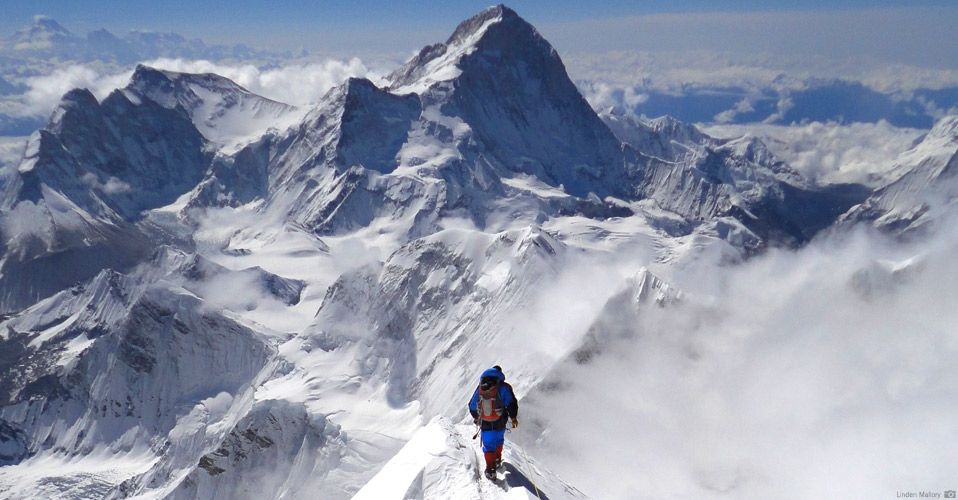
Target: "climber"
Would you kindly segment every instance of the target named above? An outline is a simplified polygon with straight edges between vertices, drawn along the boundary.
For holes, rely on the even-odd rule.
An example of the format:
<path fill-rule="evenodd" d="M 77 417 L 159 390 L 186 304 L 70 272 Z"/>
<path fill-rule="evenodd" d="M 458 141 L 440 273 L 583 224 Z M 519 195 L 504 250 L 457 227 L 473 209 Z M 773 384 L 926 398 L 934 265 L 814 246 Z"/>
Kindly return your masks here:
<path fill-rule="evenodd" d="M 506 427 L 510 417 L 513 429 L 518 426 L 518 403 L 511 386 L 505 382 L 505 377 L 500 366 L 497 365 L 481 373 L 480 383 L 468 404 L 469 409 L 475 424 L 480 426 L 482 437 L 482 444 L 486 465 L 485 473 L 486 477 L 492 480 L 496 480 L 496 469 L 502 465 L 502 452 Z"/>

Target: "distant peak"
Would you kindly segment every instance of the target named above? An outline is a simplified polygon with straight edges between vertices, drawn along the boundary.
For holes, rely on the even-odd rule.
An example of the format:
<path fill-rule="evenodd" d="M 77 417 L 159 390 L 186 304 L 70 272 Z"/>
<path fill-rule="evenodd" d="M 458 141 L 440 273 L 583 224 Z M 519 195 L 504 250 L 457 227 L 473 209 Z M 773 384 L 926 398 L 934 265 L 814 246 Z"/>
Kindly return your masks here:
<path fill-rule="evenodd" d="M 101 27 L 100 29 L 89 32 L 87 36 L 88 40 L 120 40 L 116 35 Z"/>
<path fill-rule="evenodd" d="M 680 137 L 697 142 L 701 141 L 705 136 L 695 125 L 683 122 L 670 115 L 664 115 L 647 121 L 649 125 L 653 130 L 672 136 Z"/>
<path fill-rule="evenodd" d="M 51 17 L 46 15 L 39 14 L 34 16 L 34 28 L 41 28 L 45 31 L 49 31 L 57 33 L 69 34 L 71 33 Z"/>
<path fill-rule="evenodd" d="M 34 15 L 34 24 L 38 25 L 59 26 L 59 24 L 51 17 L 46 15 L 40 14 Z"/>

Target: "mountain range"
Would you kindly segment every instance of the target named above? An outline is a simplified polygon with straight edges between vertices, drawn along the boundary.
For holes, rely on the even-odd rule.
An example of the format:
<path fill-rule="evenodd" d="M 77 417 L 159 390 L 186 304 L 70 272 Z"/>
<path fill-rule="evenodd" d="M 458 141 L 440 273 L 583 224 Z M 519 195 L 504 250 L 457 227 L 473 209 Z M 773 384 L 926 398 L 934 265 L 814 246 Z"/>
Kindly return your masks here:
<path fill-rule="evenodd" d="M 568 76 L 556 51 L 531 25 L 506 6 L 492 7 L 461 23 L 445 42 L 427 46 L 380 84 L 356 77 L 331 90 L 318 103 L 303 110 L 250 92 L 220 75 L 175 73 L 139 65 L 127 86 L 99 101 L 86 89 L 75 89 L 65 95 L 43 130 L 34 133 L 0 200 L 0 494 L 27 499 L 40 490 L 47 498 L 471 498 L 479 459 L 469 452 L 466 395 L 482 368 L 502 363 L 521 400 L 561 389 L 563 381 L 553 369 L 600 355 L 619 336 L 615 319 L 685 299 L 668 281 L 671 271 L 712 252 L 726 265 L 750 258 L 773 247 L 798 248 L 822 233 L 861 223 L 906 239 L 917 225 L 931 227 L 947 205 L 958 146 L 954 117 L 944 118 L 911 150 L 877 191 L 858 185 L 815 186 L 778 158 L 758 138 L 714 139 L 692 126 L 665 116 L 651 121 L 613 110 L 596 114 Z M 648 265 L 628 278 L 604 277 L 612 288 L 576 300 L 589 305 L 581 320 L 569 321 L 568 330 L 540 331 L 530 313 L 571 268 L 612 255 L 647 254 Z M 510 449 L 507 494 L 542 487 L 551 499 L 587 497 L 531 456 L 535 473 L 518 469 L 519 455 Z M 85 44 L 44 19 L 42 35 L 20 32 L 13 50 L 46 50 L 38 40 L 79 46 L 110 37 L 91 34 Z M 532 426 L 541 434 L 549 426 L 545 415 Z"/>
<path fill-rule="evenodd" d="M 142 31 L 133 30 L 122 36 L 117 36 L 105 29 L 101 29 L 88 33 L 85 37 L 74 34 L 49 16 L 37 15 L 32 25 L 23 28 L 0 41 L 0 59 L 4 59 L 3 66 L 11 66 L 31 60 L 51 60 L 85 62 L 95 61 L 123 65 L 135 64 L 140 61 L 165 57 L 215 60 L 232 59 L 240 60 L 259 59 L 282 56 L 252 49 L 241 44 L 232 46 L 209 45 L 198 39 L 189 40 L 179 34 Z"/>

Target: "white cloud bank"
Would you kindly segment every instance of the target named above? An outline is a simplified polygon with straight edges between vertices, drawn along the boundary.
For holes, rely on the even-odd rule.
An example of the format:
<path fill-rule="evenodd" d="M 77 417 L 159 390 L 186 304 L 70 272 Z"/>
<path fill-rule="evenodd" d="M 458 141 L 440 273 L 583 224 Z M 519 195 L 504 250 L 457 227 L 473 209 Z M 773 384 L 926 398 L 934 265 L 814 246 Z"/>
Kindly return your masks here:
<path fill-rule="evenodd" d="M 707 50 L 681 51 L 672 50 L 648 51 L 613 50 L 601 53 L 572 52 L 562 56 L 570 76 L 593 107 L 597 109 L 624 103 L 630 106 L 641 104 L 651 91 L 682 96 L 692 90 L 721 92 L 725 89 L 740 89 L 741 93 L 751 99 L 769 99 L 768 91 L 774 94 L 806 90 L 816 84 L 837 79 L 861 83 L 875 91 L 910 98 L 914 89 L 938 89 L 958 87 L 958 69 L 929 68 L 906 64 L 892 64 L 866 58 L 829 59 L 820 57 L 776 56 L 764 53 L 744 54 Z M 929 114 L 938 118 L 944 110 L 937 110 L 937 106 L 929 106 Z M 615 99 L 616 93 L 622 93 L 623 100 Z"/>
<path fill-rule="evenodd" d="M 320 62 L 290 64 L 273 68 L 263 69 L 251 64 L 221 64 L 203 60 L 161 59 L 145 62 L 146 65 L 166 70 L 194 73 L 214 73 L 231 79 L 251 91 L 281 102 L 302 106 L 315 102 L 331 88 L 340 84 L 350 77 L 364 77 L 376 80 L 380 78 L 380 74 L 367 68 L 360 59 L 354 58 L 349 60 L 328 59 Z M 114 90 L 126 86 L 132 74 L 132 68 L 109 72 L 95 65 L 72 64 L 58 69 L 49 74 L 25 79 L 27 90 L 23 95 L 5 97 L 0 106 L 0 112 L 12 116 L 49 116 L 65 93 L 75 88 L 87 88 L 101 101 Z"/>
<path fill-rule="evenodd" d="M 145 62 L 145 65 L 166 70 L 190 73 L 213 73 L 229 78 L 250 91 L 284 103 L 302 106 L 318 101 L 328 90 L 344 82 L 351 77 L 362 77 L 377 81 L 382 75 L 369 69 L 358 57 L 347 60 L 330 59 L 312 63 L 293 63 L 270 69 L 262 69 L 252 64 L 228 65 L 203 60 L 161 59 Z"/>
<path fill-rule="evenodd" d="M 958 458 L 951 448 L 958 438 L 954 419 L 958 412 L 958 313 L 953 302 L 958 293 L 958 231 L 950 230 L 910 247 L 861 231 L 817 242 L 799 251 L 776 250 L 737 266 L 704 266 L 672 277 L 689 299 L 677 306 L 643 308 L 638 319 L 621 318 L 628 335 L 613 340 L 588 366 L 567 362 L 558 372 L 565 389 L 537 394 L 521 411 L 530 430 L 542 425 L 546 433 L 536 436 L 528 429 L 516 436 L 548 466 L 594 498 L 809 499 L 823 494 L 835 498 L 895 498 L 897 491 L 938 491 L 953 489 Z"/>
<path fill-rule="evenodd" d="M 22 156 L 26 143 L 27 137 L 4 137 L 0 136 L 0 169 L 6 167 L 15 166 L 19 161 Z"/>
<path fill-rule="evenodd" d="M 28 78 L 24 82 L 27 88 L 25 94 L 5 97 L 1 111 L 8 115 L 17 117 L 32 116 L 47 116 L 51 113 L 65 93 L 76 88 L 88 88 L 98 99 L 102 99 L 114 89 L 125 86 L 132 74 L 132 70 L 117 72 L 105 72 L 93 65 L 71 64 L 57 69 L 49 74 Z"/>

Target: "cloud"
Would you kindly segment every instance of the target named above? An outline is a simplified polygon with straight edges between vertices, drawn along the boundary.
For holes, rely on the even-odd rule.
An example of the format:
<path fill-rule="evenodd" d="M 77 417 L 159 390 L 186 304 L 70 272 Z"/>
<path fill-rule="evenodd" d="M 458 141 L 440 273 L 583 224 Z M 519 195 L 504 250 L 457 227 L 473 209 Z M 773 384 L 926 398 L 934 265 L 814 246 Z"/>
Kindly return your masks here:
<path fill-rule="evenodd" d="M 75 88 L 88 88 L 100 101 L 115 89 L 125 86 L 132 74 L 132 70 L 115 73 L 102 74 L 91 66 L 74 64 L 56 70 L 50 74 L 26 79 L 25 83 L 28 88 L 23 97 L 25 105 L 22 112 L 29 115 L 49 115 L 65 93 Z"/>
<path fill-rule="evenodd" d="M 617 105 L 620 101 L 615 94 L 622 91 L 604 82 L 579 82 L 579 89 L 594 110 L 602 110 Z"/>
<path fill-rule="evenodd" d="M 718 97 L 734 96 L 738 104 L 751 104 L 779 96 L 779 112 L 771 118 L 784 116 L 780 110 L 788 108 L 788 94 L 804 91 L 835 80 L 858 82 L 875 91 L 910 100 L 916 89 L 934 90 L 958 87 L 958 69 L 923 67 L 915 64 L 893 63 L 866 57 L 826 58 L 795 55 L 781 56 L 768 53 L 741 53 L 713 50 L 678 50 L 674 48 L 660 51 L 638 50 L 615 50 L 597 53 L 577 52 L 564 53 L 562 57 L 570 76 L 593 107 L 599 109 L 619 104 L 633 106 L 645 103 L 645 98 L 632 104 L 626 101 L 626 96 L 647 96 L 651 93 L 679 96 L 712 94 Z M 928 115 L 936 119 L 947 113 L 950 106 L 929 102 L 920 96 Z M 731 104 L 717 115 L 716 122 L 730 120 L 747 110 L 733 109 Z"/>
<path fill-rule="evenodd" d="M 735 116 L 741 113 L 746 113 L 754 111 L 754 108 L 750 100 L 746 98 L 739 101 L 732 109 L 724 111 L 716 115 L 714 119 L 717 123 L 728 123 L 734 120 Z"/>
<path fill-rule="evenodd" d="M 80 180 L 85 184 L 89 186 L 100 190 L 109 195 L 124 193 L 131 190 L 131 186 L 127 183 L 113 176 L 109 177 L 106 183 L 101 183 L 95 174 L 91 173 L 87 173 L 82 176 Z"/>
<path fill-rule="evenodd" d="M 777 111 L 763 120 L 763 123 L 770 124 L 781 121 L 783 120 L 787 112 L 794 107 L 794 102 L 789 96 L 784 96 L 778 100 L 776 105 Z"/>
<path fill-rule="evenodd" d="M 204 309 L 215 311 L 224 309 L 239 312 L 256 310 L 261 307 L 274 309 L 281 308 L 282 304 L 275 298 L 264 292 L 262 284 L 257 280 L 257 276 L 252 273 L 245 273 L 225 272 L 205 281 L 195 283 L 191 285 L 193 290 L 204 300 Z"/>
<path fill-rule="evenodd" d="M 328 59 L 324 61 L 311 63 L 293 63 L 270 69 L 263 69 L 251 64 L 229 65 L 202 60 L 162 59 L 145 62 L 146 65 L 165 70 L 192 73 L 213 73 L 229 78 L 250 91 L 278 101 L 301 106 L 316 102 L 330 89 L 344 82 L 351 77 L 362 77 L 377 81 L 382 75 L 370 70 L 358 57 L 347 60 Z"/>
<path fill-rule="evenodd" d="M 358 57 L 348 60 L 328 59 L 320 62 L 302 63 L 292 63 L 282 66 L 264 69 L 251 64 L 221 64 L 203 60 L 161 59 L 145 62 L 146 65 L 167 70 L 192 73 L 214 73 L 229 78 L 251 91 L 282 102 L 297 105 L 307 105 L 317 101 L 331 88 L 340 84 L 350 77 L 365 77 L 378 81 L 383 73 L 369 70 Z M 96 65 L 72 64 L 54 70 L 49 74 L 29 78 L 24 81 L 27 89 L 22 95 L 7 96 L 0 103 L 0 112 L 13 117 L 47 116 L 51 113 L 65 93 L 75 88 L 87 88 L 101 101 L 112 91 L 127 85 L 132 74 L 132 69 L 106 70 Z"/>
<path fill-rule="evenodd" d="M 946 230 L 916 244 L 901 244 L 864 230 L 824 238 L 798 251 L 774 250 L 739 265 L 676 269 L 670 281 L 685 293 L 685 301 L 667 307 L 645 306 L 636 315 L 617 318 L 613 310 L 605 319 L 626 332 L 607 341 L 601 354 L 584 366 L 570 361 L 553 371 L 559 385 L 536 392 L 522 402 L 528 426 L 517 436 L 542 462 L 595 498 L 810 498 L 826 490 L 836 497 L 882 498 L 904 489 L 948 489 L 958 459 L 947 445 L 958 437 L 953 418 L 958 411 L 958 340 L 954 326 L 958 319 L 952 300 L 958 293 L 958 231 L 953 223 L 941 223 Z"/>
<path fill-rule="evenodd" d="M 27 138 L 25 137 L 6 137 L 0 136 L 0 168 L 15 166 L 19 161 L 23 154 Z"/>
<path fill-rule="evenodd" d="M 766 124 L 722 125 L 704 127 L 703 131 L 717 137 L 728 138 L 751 134 L 761 138 L 773 152 L 808 179 L 824 184 L 829 183 L 852 182 L 875 185 L 881 175 L 895 165 L 898 155 L 909 149 L 924 131 L 915 129 L 895 127 L 883 120 L 876 123 L 856 123 L 848 124 L 812 122 L 807 124 L 790 126 Z"/>

